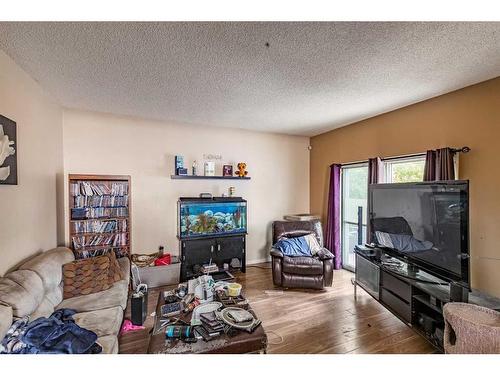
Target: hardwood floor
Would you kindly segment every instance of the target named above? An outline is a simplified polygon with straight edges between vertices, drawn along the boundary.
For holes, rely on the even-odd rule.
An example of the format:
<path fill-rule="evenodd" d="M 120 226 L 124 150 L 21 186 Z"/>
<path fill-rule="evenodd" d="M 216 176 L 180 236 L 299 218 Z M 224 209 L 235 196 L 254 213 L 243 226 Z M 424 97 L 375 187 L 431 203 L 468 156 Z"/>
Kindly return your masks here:
<path fill-rule="evenodd" d="M 240 273 L 237 277 L 254 310 L 262 321 L 269 340 L 268 353 L 435 353 L 434 349 L 431 345 L 358 287 L 358 296 L 355 301 L 351 281 L 352 273 L 344 270 L 335 271 L 333 285 L 324 291 L 296 290 L 283 290 L 273 287 L 270 263 L 247 267 L 246 274 Z M 120 353 L 146 353 L 149 342 L 149 331 L 153 324 L 153 318 L 149 315 L 144 330 L 126 334 L 120 338 Z M 159 290 L 151 290 L 148 299 L 148 313 L 155 311 Z M 125 315 L 129 315 L 129 307 Z"/>

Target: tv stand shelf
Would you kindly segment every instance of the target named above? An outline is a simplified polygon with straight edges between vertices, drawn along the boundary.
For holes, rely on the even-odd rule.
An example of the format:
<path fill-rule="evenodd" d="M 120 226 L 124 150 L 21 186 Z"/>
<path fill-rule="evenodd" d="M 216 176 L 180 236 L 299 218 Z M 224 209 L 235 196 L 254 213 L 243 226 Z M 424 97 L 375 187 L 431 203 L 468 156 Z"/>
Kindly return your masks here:
<path fill-rule="evenodd" d="M 442 314 L 442 307 L 437 306 L 431 303 L 430 300 L 429 295 L 418 295 L 418 294 L 411 297 L 415 300 L 427 306 L 433 310 L 441 314 Z"/>
<path fill-rule="evenodd" d="M 390 257 L 383 249 L 369 249 L 358 245 L 355 250 L 356 258 L 356 269 L 354 281 L 354 293 L 356 299 L 356 288 L 359 286 L 405 323 L 425 338 L 440 351 L 443 351 L 444 325 L 443 306 L 452 300 L 450 283 L 429 273 L 409 262 Z M 476 291 L 465 293 L 465 301 L 479 305 L 500 311 L 500 300 L 487 296 Z M 459 297 L 455 302 L 461 302 Z"/>

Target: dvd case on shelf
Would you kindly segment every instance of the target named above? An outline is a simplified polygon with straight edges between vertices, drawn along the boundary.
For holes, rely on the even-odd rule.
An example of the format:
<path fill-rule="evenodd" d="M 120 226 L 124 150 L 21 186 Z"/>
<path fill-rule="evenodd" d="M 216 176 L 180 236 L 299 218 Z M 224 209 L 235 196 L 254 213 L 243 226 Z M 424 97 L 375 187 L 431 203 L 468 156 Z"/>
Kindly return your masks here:
<path fill-rule="evenodd" d="M 124 232 L 128 232 L 128 226 L 127 219 L 113 219 L 111 220 L 103 220 L 81 221 L 75 221 L 71 222 L 71 229 L 72 233 L 76 234 L 87 233 L 101 233 Z"/>
<path fill-rule="evenodd" d="M 128 207 L 83 207 L 81 208 L 72 208 L 71 215 L 73 219 L 94 219 L 116 217 L 120 218 L 128 216 Z"/>
<path fill-rule="evenodd" d="M 71 195 L 75 196 L 79 195 L 86 196 L 93 196 L 95 195 L 100 196 L 104 195 L 123 196 L 128 194 L 128 182 L 114 182 L 110 183 L 91 181 L 74 181 L 70 183 L 70 191 Z"/>
<path fill-rule="evenodd" d="M 120 246 L 124 246 L 128 244 L 128 237 L 126 233 L 119 233 L 117 234 L 100 234 L 93 236 L 88 236 L 76 235 L 72 236 L 72 240 L 73 248 L 76 250 L 89 247 L 110 246 L 115 247 Z"/>

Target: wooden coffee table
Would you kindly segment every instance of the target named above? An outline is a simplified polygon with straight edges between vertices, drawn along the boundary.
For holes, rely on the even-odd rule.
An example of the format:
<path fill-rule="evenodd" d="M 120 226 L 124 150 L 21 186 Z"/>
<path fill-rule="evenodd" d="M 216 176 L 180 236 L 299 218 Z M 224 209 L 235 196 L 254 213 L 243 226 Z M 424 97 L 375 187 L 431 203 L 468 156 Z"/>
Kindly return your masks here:
<path fill-rule="evenodd" d="M 223 333 L 219 336 L 207 342 L 201 339 L 194 343 L 186 343 L 180 340 L 166 340 L 165 335 L 165 327 L 161 329 L 157 330 L 158 321 L 161 316 L 161 307 L 164 303 L 163 295 L 166 290 L 162 290 L 159 294 L 156 310 L 156 315 L 155 324 L 151 335 L 148 352 L 152 354 L 234 354 L 255 353 L 266 353 L 267 345 L 267 337 L 261 323 L 252 333 L 242 331 L 238 331 L 233 337 Z M 178 317 L 186 322 L 190 322 L 192 313 L 190 312 L 186 314 L 181 313 Z M 249 305 L 248 310 L 255 314 Z"/>

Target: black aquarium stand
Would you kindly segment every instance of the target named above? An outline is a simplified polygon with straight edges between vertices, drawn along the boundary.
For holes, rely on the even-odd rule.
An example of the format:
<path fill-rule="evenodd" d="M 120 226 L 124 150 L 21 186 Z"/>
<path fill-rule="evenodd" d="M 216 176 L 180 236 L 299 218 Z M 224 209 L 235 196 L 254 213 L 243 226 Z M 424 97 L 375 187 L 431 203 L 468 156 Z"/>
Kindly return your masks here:
<path fill-rule="evenodd" d="M 246 234 L 239 234 L 237 235 L 226 235 L 206 238 L 192 239 L 181 239 L 180 244 L 181 264 L 180 281 L 182 282 L 201 275 L 199 272 L 196 272 L 196 267 L 211 262 L 217 264 L 221 271 L 224 263 L 229 264 L 233 258 L 239 259 L 241 264 L 240 271 L 246 272 Z"/>
<path fill-rule="evenodd" d="M 444 328 L 443 307 L 447 302 L 467 302 L 487 307 L 496 310 L 500 310 L 500 300 L 483 294 L 474 289 L 470 294 L 468 290 L 455 285 L 443 278 L 438 277 L 409 262 L 391 256 L 382 249 L 356 246 L 355 250 L 356 258 L 355 276 L 353 280 L 355 299 L 356 297 L 356 288 L 359 286 L 405 323 L 411 327 L 425 338 L 440 351 L 443 351 Z"/>

